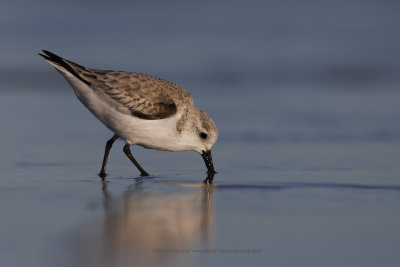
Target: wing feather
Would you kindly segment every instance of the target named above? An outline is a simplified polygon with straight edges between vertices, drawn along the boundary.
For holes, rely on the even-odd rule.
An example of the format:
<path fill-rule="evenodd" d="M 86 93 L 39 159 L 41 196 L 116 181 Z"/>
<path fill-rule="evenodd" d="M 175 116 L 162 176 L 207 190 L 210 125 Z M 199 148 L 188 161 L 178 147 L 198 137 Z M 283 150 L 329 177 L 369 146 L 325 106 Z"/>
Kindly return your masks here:
<path fill-rule="evenodd" d="M 93 71 L 96 77 L 95 81 L 91 80 L 92 86 L 100 87 L 110 97 L 123 105 L 129 109 L 132 115 L 145 119 L 154 120 L 167 118 L 174 115 L 178 110 L 178 103 L 187 101 L 188 93 L 182 87 L 167 81 L 154 77 L 142 74 L 116 71 L 111 71 L 106 73 Z"/>
<path fill-rule="evenodd" d="M 167 118 L 172 116 L 177 113 L 182 104 L 193 105 L 193 101 L 191 95 L 182 87 L 174 83 L 159 78 L 144 74 L 118 71 L 95 70 L 84 67 L 73 62 L 62 58 L 48 51 L 42 50 L 46 55 L 40 54 L 44 58 L 62 67 L 95 90 L 99 90 L 103 92 L 113 100 L 126 107 L 130 111 L 132 115 L 143 119 L 154 120 Z"/>

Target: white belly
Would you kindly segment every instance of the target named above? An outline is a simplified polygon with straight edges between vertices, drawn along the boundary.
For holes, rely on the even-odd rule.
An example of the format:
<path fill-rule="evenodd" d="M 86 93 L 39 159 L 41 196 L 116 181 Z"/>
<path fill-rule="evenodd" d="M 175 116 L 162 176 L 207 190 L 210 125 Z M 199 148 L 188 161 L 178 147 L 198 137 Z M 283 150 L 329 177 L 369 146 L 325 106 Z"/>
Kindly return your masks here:
<path fill-rule="evenodd" d="M 90 87 L 73 76 L 69 74 L 66 78 L 74 89 L 75 93 L 84 106 L 88 108 L 99 120 L 122 139 L 131 145 L 140 145 L 149 148 L 172 151 L 190 150 L 191 149 L 180 144 L 176 129 L 176 123 L 181 114 L 176 115 L 165 119 L 155 120 L 150 120 L 142 119 L 132 116 L 129 110 L 110 98 L 102 92 L 96 92 Z"/>

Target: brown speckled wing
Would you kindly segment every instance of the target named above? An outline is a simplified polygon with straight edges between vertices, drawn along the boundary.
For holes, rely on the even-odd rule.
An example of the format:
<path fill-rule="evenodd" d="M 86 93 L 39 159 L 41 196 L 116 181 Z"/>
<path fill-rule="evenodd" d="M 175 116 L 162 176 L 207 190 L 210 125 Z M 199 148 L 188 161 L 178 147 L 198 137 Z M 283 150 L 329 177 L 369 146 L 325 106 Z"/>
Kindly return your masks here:
<path fill-rule="evenodd" d="M 178 110 L 179 104 L 186 104 L 193 105 L 193 101 L 189 93 L 179 85 L 159 78 L 143 74 L 118 71 L 112 71 L 94 70 L 88 69 L 73 63 L 74 62 L 66 61 L 79 75 L 83 79 L 93 88 L 103 91 L 111 98 L 129 109 L 132 115 L 141 118 L 150 120 L 163 119 L 174 115 Z"/>
<path fill-rule="evenodd" d="M 97 81 L 101 82 L 105 93 L 113 99 L 117 101 L 129 109 L 133 115 L 140 118 L 152 120 L 168 118 L 177 112 L 177 104 L 171 95 L 177 86 L 169 82 L 153 77 L 141 74 L 134 73 L 120 72 L 113 71 L 104 73 L 93 71 Z"/>

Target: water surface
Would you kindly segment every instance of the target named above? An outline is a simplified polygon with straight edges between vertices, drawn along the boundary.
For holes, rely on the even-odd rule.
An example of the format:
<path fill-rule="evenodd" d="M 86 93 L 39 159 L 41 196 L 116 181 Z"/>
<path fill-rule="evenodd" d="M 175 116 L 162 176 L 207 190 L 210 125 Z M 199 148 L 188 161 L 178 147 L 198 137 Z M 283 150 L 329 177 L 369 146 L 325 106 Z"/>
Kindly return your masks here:
<path fill-rule="evenodd" d="M 50 266 L 63 261 L 65 266 L 121 266 L 162 264 L 168 266 L 197 266 L 221 264 L 239 266 L 250 262 L 257 265 L 267 262 L 276 266 L 298 265 L 351 266 L 394 266 L 400 260 L 397 251 L 400 240 L 398 232 L 400 195 L 397 124 L 382 130 L 383 121 L 395 119 L 397 107 L 384 105 L 380 114 L 369 113 L 367 106 L 374 105 L 377 98 L 390 102 L 397 94 L 364 97 L 364 106 L 356 107 L 349 113 L 344 113 L 348 106 L 327 105 L 316 114 L 314 104 L 285 105 L 284 95 L 268 96 L 270 105 L 261 106 L 259 110 L 276 109 L 276 113 L 253 113 L 255 106 L 249 104 L 249 109 L 237 110 L 231 99 L 220 112 L 216 100 L 206 102 L 201 98 L 206 110 L 213 115 L 221 130 L 221 136 L 213 151 L 217 172 L 212 186 L 202 185 L 206 175 L 201 157 L 193 152 L 173 153 L 134 148 L 134 153 L 139 162 L 153 175 L 149 178 L 138 178 L 138 173 L 122 152 L 122 142 L 117 142 L 111 151 L 107 179 L 103 182 L 96 174 L 99 170 L 105 142 L 111 135 L 75 98 L 71 91 L 56 94 L 39 91 L 35 94 L 23 93 L 1 93 L 1 119 L 8 122 L 2 133 L 3 146 L 1 186 L 2 234 L 2 261 L 8 266 L 20 266 L 32 262 L 37 266 Z M 221 120 L 229 112 L 238 117 Z M 328 101 L 339 101 L 340 97 L 332 95 Z M 323 122 L 330 119 L 336 127 Z M 310 118 L 305 114 L 314 114 L 318 119 Z M 245 118 L 255 115 L 257 119 L 251 120 Z M 259 120 L 272 122 L 263 125 Z M 303 115 L 303 122 L 295 120 Z M 6 136 L 13 136 L 5 141 Z"/>

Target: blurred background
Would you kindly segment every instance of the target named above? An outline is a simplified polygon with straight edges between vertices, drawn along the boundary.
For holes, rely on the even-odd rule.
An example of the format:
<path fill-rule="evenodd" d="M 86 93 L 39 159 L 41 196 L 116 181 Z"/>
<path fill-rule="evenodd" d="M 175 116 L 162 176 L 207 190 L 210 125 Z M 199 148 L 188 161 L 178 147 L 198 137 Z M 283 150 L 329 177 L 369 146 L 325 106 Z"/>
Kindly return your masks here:
<path fill-rule="evenodd" d="M 185 1 L 86 1 L 4 1 L 1 11 L 1 32 L 2 36 L 1 63 L 1 76 L 2 88 L 36 84 L 35 90 L 50 86 L 56 91 L 55 75 L 45 75 L 50 71 L 47 65 L 38 63 L 36 52 L 46 49 L 93 67 L 147 72 L 179 81 L 194 90 L 200 90 L 201 86 L 230 88 L 247 92 L 260 85 L 270 91 L 286 88 L 329 90 L 375 90 L 384 91 L 395 88 L 399 80 L 399 18 L 398 14 L 399 4 L 395 1 L 352 0 L 348 1 L 324 1 L 308 0 L 300 2 L 291 0 L 277 1 L 203 1 L 199 3 L 189 3 Z"/>
<path fill-rule="evenodd" d="M 263 250 L 260 255 L 235 257 L 218 254 L 211 257 L 188 258 L 180 256 L 171 262 L 173 266 L 201 266 L 211 263 L 242 266 L 251 262 L 257 265 L 268 262 L 274 266 L 374 266 L 398 266 L 400 238 L 397 228 L 400 221 L 399 206 L 400 112 L 400 2 L 389 0 L 273 0 L 159 1 L 102 1 L 3 0 L 0 9 L 0 120 L 2 124 L 0 164 L 0 221 L 0 261 L 7 266 L 51 266 L 65 259 L 71 260 L 71 266 L 79 266 L 73 255 L 96 255 L 107 247 L 99 241 L 103 235 L 89 232 L 88 248 L 95 243 L 100 247 L 98 251 L 69 252 L 80 247 L 81 233 L 91 229 L 109 229 L 108 221 L 118 222 L 111 229 L 132 220 L 134 225 L 144 222 L 122 216 L 117 208 L 126 197 L 144 205 L 137 208 L 141 213 L 148 203 L 130 189 L 137 172 L 123 156 L 120 143 L 111 151 L 107 191 L 96 175 L 106 141 L 113 135 L 81 105 L 64 79 L 36 54 L 45 49 L 90 68 L 121 70 L 151 74 L 180 84 L 192 94 L 196 104 L 214 118 L 221 133 L 213 151 L 219 189 L 214 190 L 214 211 L 200 212 L 203 217 L 209 218 L 206 229 L 216 229 L 209 233 L 212 248 L 251 248 Z M 143 167 L 158 178 L 138 186 L 162 192 L 159 201 L 151 202 L 161 210 L 160 204 L 190 190 L 189 199 L 209 199 L 202 192 L 165 183 L 161 186 L 154 181 L 175 180 L 180 182 L 200 183 L 206 170 L 199 156 L 192 152 L 170 153 L 135 148 L 134 154 Z M 182 239 L 186 238 L 203 227 L 193 223 Z M 132 244 L 132 240 L 107 237 L 117 244 Z M 181 221 L 193 222 L 193 217 L 189 211 L 181 215 Z M 138 227 L 131 227 L 127 236 L 146 238 L 134 231 Z M 165 204 L 168 209 L 182 210 L 179 206 Z M 172 240 L 174 246 L 179 246 L 178 240 L 170 237 L 162 241 Z M 91 225 L 103 218 L 106 225 Z M 119 201 L 109 205 L 110 195 Z M 113 234 L 125 235 L 119 227 Z M 114 266 L 124 266 L 125 262 L 116 261 Z M 185 247 L 197 248 L 185 241 Z"/>
<path fill-rule="evenodd" d="M 154 75 L 176 82 L 190 91 L 199 106 L 209 112 L 221 128 L 221 138 L 272 141 L 332 140 L 351 141 L 363 139 L 396 140 L 400 138 L 400 127 L 397 121 L 397 94 L 400 78 L 398 74 L 400 69 L 399 4 L 395 1 L 352 0 L 348 1 L 254 1 L 203 1 L 197 4 L 184 1 L 58 1 L 18 1 L 4 1 L 0 12 L 2 41 L 0 69 L 0 87 L 3 92 L 37 93 L 43 91 L 70 93 L 69 88 L 36 53 L 45 49 L 92 68 L 134 71 Z M 237 124 L 228 123 L 228 119 L 237 119 Z M 226 108 L 216 107 L 223 104 Z M 230 110 L 234 105 L 238 109 Z"/>

